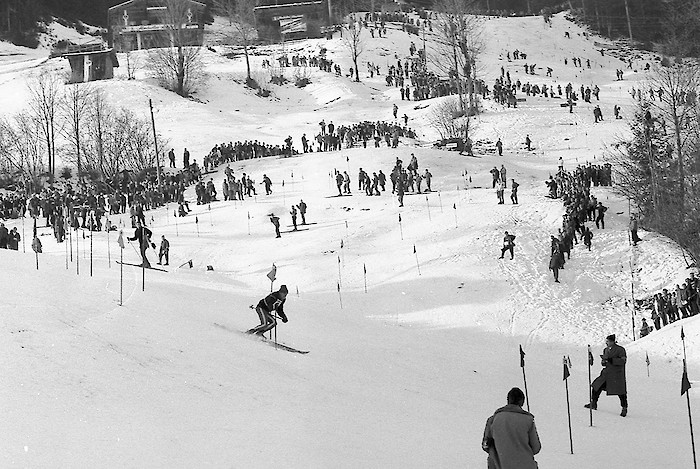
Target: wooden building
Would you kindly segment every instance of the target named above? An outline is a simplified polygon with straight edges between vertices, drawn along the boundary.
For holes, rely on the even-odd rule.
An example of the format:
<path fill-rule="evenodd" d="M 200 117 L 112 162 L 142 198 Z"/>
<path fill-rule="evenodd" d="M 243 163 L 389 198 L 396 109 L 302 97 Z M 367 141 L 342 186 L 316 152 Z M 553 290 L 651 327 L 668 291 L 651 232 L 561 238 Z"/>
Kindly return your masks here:
<path fill-rule="evenodd" d="M 69 83 L 80 83 L 114 78 L 113 67 L 120 67 L 115 53 L 112 48 L 104 49 L 100 43 L 96 45 L 78 46 L 69 46 L 60 56 L 68 59 L 71 69 L 71 75 Z"/>
<path fill-rule="evenodd" d="M 255 10 L 256 24 L 259 38 L 271 41 L 278 41 L 282 39 L 316 38 L 322 37 L 329 22 L 328 0 L 261 0 Z"/>
<path fill-rule="evenodd" d="M 205 4 L 194 0 L 170 0 L 166 2 L 162 0 L 129 0 L 108 9 L 109 36 L 110 44 L 116 51 L 121 52 L 162 47 L 169 47 L 173 42 L 172 36 L 173 22 L 176 18 L 180 23 L 184 45 L 199 46 L 203 44 Z M 169 11 L 166 5 L 174 1 L 177 5 L 178 12 Z"/>

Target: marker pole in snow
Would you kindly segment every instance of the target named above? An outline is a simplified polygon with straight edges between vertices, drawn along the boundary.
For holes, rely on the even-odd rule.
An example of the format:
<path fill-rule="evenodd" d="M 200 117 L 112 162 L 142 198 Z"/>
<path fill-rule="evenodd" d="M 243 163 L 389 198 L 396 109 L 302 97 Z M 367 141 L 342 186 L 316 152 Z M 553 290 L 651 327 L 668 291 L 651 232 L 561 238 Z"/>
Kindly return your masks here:
<path fill-rule="evenodd" d="M 429 221 L 431 221 L 431 217 L 429 201 L 428 197 L 426 194 L 425 201 L 426 199 L 426 203 L 429 219 Z"/>
<path fill-rule="evenodd" d="M 211 207 L 209 202 L 208 206 L 208 210 L 209 214 L 210 222 L 211 227 L 213 227 L 213 221 L 211 213 Z"/>
<path fill-rule="evenodd" d="M 124 305 L 123 304 L 123 248 L 121 248 L 120 251 L 120 306 Z"/>
<path fill-rule="evenodd" d="M 457 216 L 456 203 L 454 203 L 453 206 L 455 221 L 455 227 L 458 228 L 458 221 Z"/>
<path fill-rule="evenodd" d="M 68 222 L 68 220 L 66 220 L 66 231 L 68 232 L 69 238 L 69 244 L 70 250 L 69 248 L 70 256 L 70 262 L 73 262 L 72 242 L 72 232 L 71 227 Z"/>
<path fill-rule="evenodd" d="M 419 277 L 421 275 L 420 268 L 419 260 L 418 259 L 417 252 L 415 244 L 414 245 L 414 254 L 416 261 L 418 273 Z"/>
<path fill-rule="evenodd" d="M 402 221 L 401 214 L 399 213 L 398 217 L 399 227 L 400 225 L 400 230 L 401 240 L 405 239 L 403 238 Z"/>
<path fill-rule="evenodd" d="M 589 400 L 589 404 L 592 402 L 592 387 L 591 372 L 591 368 L 593 364 L 593 357 L 590 345 L 588 345 L 587 354 L 588 352 L 588 380 Z M 589 426 L 593 427 L 593 408 L 589 405 L 589 414 L 590 424 Z"/>
<path fill-rule="evenodd" d="M 439 200 L 440 208 L 441 213 L 443 213 L 443 207 L 441 199 L 441 194 L 438 190 L 438 196 Z"/>
<path fill-rule="evenodd" d="M 339 286 L 342 282 L 341 271 L 341 261 L 340 256 L 337 257 L 338 263 L 338 282 Z"/>
<path fill-rule="evenodd" d="M 250 232 L 250 213 L 248 210 L 247 217 L 248 233 L 248 235 L 252 234 Z"/>
<path fill-rule="evenodd" d="M 76 227 L 76 274 L 79 275 L 79 239 L 78 230 Z"/>
<path fill-rule="evenodd" d="M 340 304 L 340 308 L 343 309 L 342 299 L 341 292 L 340 283 L 337 283 L 337 288 L 339 299 Z"/>
<path fill-rule="evenodd" d="M 283 200 L 283 204 L 286 208 L 286 196 L 285 183 L 283 179 L 282 181 L 282 186 Z"/>
<path fill-rule="evenodd" d="M 364 290 L 366 294 L 367 292 L 367 275 L 366 264 L 363 264 L 363 268 L 364 284 Z"/>
<path fill-rule="evenodd" d="M 568 378 L 570 375 L 568 363 L 568 359 L 565 355 L 563 359 L 564 373 L 564 377 L 566 393 L 567 408 L 568 420 L 568 425 L 570 441 L 570 451 L 573 456 L 574 453 L 573 448 L 573 444 L 571 422 L 570 403 L 568 385 Z"/>
<path fill-rule="evenodd" d="M 108 253 L 108 268 L 112 269 L 111 268 L 111 257 L 110 238 L 110 232 L 111 224 L 109 220 L 109 218 L 107 218 L 107 227 Z"/>
<path fill-rule="evenodd" d="M 529 395 L 527 385 L 525 369 L 525 363 L 524 356 L 525 358 L 525 353 L 523 350 L 521 345 L 519 346 L 520 360 L 520 365 L 522 369 L 522 371 L 524 383 L 526 402 L 528 412 L 530 411 L 529 402 Z"/>
<path fill-rule="evenodd" d="M 195 222 L 197 234 L 197 238 L 198 237 L 200 236 L 198 224 L 198 216 L 195 217 Z"/>
<path fill-rule="evenodd" d="M 91 215 L 90 224 L 90 274 L 91 278 L 93 275 L 93 232 L 94 228 L 93 223 L 93 218 Z"/>
<path fill-rule="evenodd" d="M 25 240 L 25 215 L 23 212 L 22 217 L 22 237 L 23 253 L 26 253 Z"/>
<path fill-rule="evenodd" d="M 348 223 L 346 219 L 345 221 L 345 227 L 346 235 L 345 242 L 347 245 L 348 235 Z"/>
<path fill-rule="evenodd" d="M 63 241 L 65 245 L 65 251 L 66 251 L 65 255 L 66 259 L 66 270 L 70 269 L 69 268 L 68 263 L 69 256 L 68 249 L 68 242 L 66 242 L 65 238 L 65 234 L 64 236 L 64 240 Z M 65 222 L 64 225 L 64 234 L 66 230 L 65 229 Z"/>
<path fill-rule="evenodd" d="M 176 211 L 174 211 L 175 224 L 176 230 L 176 237 L 179 237 L 178 228 L 178 215 Z"/>

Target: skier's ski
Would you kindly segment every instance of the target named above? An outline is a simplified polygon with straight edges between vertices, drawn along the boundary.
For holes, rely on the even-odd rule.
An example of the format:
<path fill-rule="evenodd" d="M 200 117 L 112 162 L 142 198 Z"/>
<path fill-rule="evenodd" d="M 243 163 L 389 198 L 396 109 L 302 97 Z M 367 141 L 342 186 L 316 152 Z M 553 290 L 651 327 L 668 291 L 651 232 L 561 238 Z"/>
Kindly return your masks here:
<path fill-rule="evenodd" d="M 128 263 L 126 262 L 114 261 L 118 264 L 133 266 L 135 267 L 142 268 L 142 265 L 138 264 Z M 154 270 L 164 272 L 168 272 L 167 270 L 159 268 L 153 267 L 146 267 L 146 269 L 150 270 Z"/>
<path fill-rule="evenodd" d="M 273 347 L 286 351 L 293 353 L 303 354 L 307 354 L 311 351 L 306 351 L 297 349 L 285 344 L 278 342 L 276 343 L 272 340 L 262 336 L 238 330 L 232 329 L 224 325 L 218 323 L 214 323 L 214 326 L 225 330 L 229 332 L 234 332 L 242 334 L 252 339 L 256 339 Z"/>
<path fill-rule="evenodd" d="M 307 354 L 310 352 L 296 349 L 285 344 L 279 342 L 275 342 L 272 340 L 262 336 L 258 336 L 261 340 L 269 345 L 282 350 L 294 353 L 303 354 Z"/>

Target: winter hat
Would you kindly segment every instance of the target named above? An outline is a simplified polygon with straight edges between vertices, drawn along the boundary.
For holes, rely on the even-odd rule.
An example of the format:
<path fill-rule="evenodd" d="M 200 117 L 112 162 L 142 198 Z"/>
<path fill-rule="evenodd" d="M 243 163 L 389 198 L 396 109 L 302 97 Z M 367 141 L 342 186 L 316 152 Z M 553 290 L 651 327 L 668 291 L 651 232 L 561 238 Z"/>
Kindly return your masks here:
<path fill-rule="evenodd" d="M 609 340 L 613 342 L 616 342 L 616 338 L 615 334 L 612 334 L 608 336 L 607 335 L 606 340 Z"/>
<path fill-rule="evenodd" d="M 281 292 L 287 294 L 288 292 L 287 286 L 285 285 L 281 285 L 280 289 L 278 290 Z"/>

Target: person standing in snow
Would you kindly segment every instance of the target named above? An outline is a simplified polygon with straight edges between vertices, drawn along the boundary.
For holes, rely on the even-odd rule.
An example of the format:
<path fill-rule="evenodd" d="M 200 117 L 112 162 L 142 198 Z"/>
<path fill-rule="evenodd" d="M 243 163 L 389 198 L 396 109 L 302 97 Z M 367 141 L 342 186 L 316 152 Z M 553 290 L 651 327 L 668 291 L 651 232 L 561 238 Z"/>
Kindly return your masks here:
<path fill-rule="evenodd" d="M 597 215 L 595 220 L 596 228 L 603 229 L 605 224 L 604 221 L 605 213 L 608 209 L 607 207 L 603 206 L 602 202 L 598 202 L 597 206 L 595 208 L 596 212 L 597 210 Z"/>
<path fill-rule="evenodd" d="M 302 221 L 302 225 L 306 225 L 306 221 L 305 216 L 307 208 L 307 207 L 306 203 L 302 199 L 298 205 L 299 212 L 301 216 Z"/>
<path fill-rule="evenodd" d="M 286 285 L 281 285 L 279 290 L 271 293 L 264 298 L 260 300 L 255 308 L 260 320 L 260 325 L 250 329 L 246 333 L 261 335 L 277 326 L 276 317 L 279 317 L 285 324 L 288 320 L 284 312 L 284 305 L 288 292 Z"/>
<path fill-rule="evenodd" d="M 541 446 L 533 415 L 521 408 L 525 401 L 525 395 L 517 386 L 509 391 L 507 397 L 507 405 L 496 410 L 494 414 L 487 420 L 482 441 L 482 449 L 488 453 L 488 469 L 537 469 L 538 465 L 533 457 L 541 451 Z"/>
<path fill-rule="evenodd" d="M 269 177 L 265 174 L 263 176 L 263 180 L 261 184 L 264 184 L 266 192 L 266 195 L 270 195 L 272 192 L 271 188 L 272 182 Z"/>
<path fill-rule="evenodd" d="M 297 231 L 298 230 L 297 225 L 297 210 L 295 206 L 293 205 L 292 205 L 290 213 L 292 219 L 293 227 L 293 231 Z"/>
<path fill-rule="evenodd" d="M 280 229 L 279 217 L 275 216 L 274 213 L 270 213 L 269 217 L 272 224 L 274 225 L 276 233 L 276 238 L 281 238 Z"/>
<path fill-rule="evenodd" d="M 165 265 L 169 265 L 169 246 L 170 246 L 169 242 L 165 237 L 163 234 L 162 236 L 159 253 L 159 259 L 158 264 L 161 265 L 163 257 L 165 257 Z"/>
<path fill-rule="evenodd" d="M 505 188 L 507 188 L 507 171 L 503 163 L 500 169 L 500 180 L 502 181 L 504 189 Z"/>
<path fill-rule="evenodd" d="M 151 245 L 150 239 L 152 235 L 152 231 L 144 226 L 141 221 L 136 221 L 136 227 L 134 237 L 126 238 L 130 241 L 139 241 L 140 251 L 142 258 L 142 266 L 146 268 L 150 268 L 151 266 L 146 256 L 146 251 Z"/>
<path fill-rule="evenodd" d="M 631 240 L 634 246 L 636 246 L 639 241 L 641 240 L 638 236 L 638 223 L 637 216 L 633 213 L 630 220 L 629 227 L 631 234 Z"/>
<path fill-rule="evenodd" d="M 603 369 L 599 377 L 594 380 L 592 384 L 592 395 L 591 402 L 585 405 L 586 408 L 591 408 L 597 411 L 597 402 L 603 390 L 607 391 L 607 395 L 618 395 L 622 406 L 621 417 L 627 416 L 628 405 L 625 370 L 627 357 L 625 349 L 616 343 L 616 338 L 613 333 L 606 338 L 606 347 L 600 356 Z"/>
<path fill-rule="evenodd" d="M 517 237 L 508 233 L 508 231 L 505 231 L 505 235 L 503 239 L 503 246 L 501 249 L 501 254 L 500 259 L 503 259 L 505 252 L 509 251 L 511 255 L 511 261 L 514 257 L 513 250 L 515 245 L 514 240 Z"/>
<path fill-rule="evenodd" d="M 525 142 L 527 150 L 530 151 L 532 150 L 531 146 L 532 142 L 528 134 L 526 137 Z"/>
<path fill-rule="evenodd" d="M 498 152 L 499 157 L 503 155 L 503 146 L 500 137 L 496 143 L 496 147 Z"/>
<path fill-rule="evenodd" d="M 519 185 L 514 179 L 512 179 L 511 188 L 511 193 L 510 198 L 513 204 L 518 204 L 518 195 L 517 193 Z"/>
<path fill-rule="evenodd" d="M 584 245 L 588 248 L 589 252 L 591 250 L 592 240 L 593 234 L 588 227 L 585 227 L 583 233 L 583 239 Z"/>

